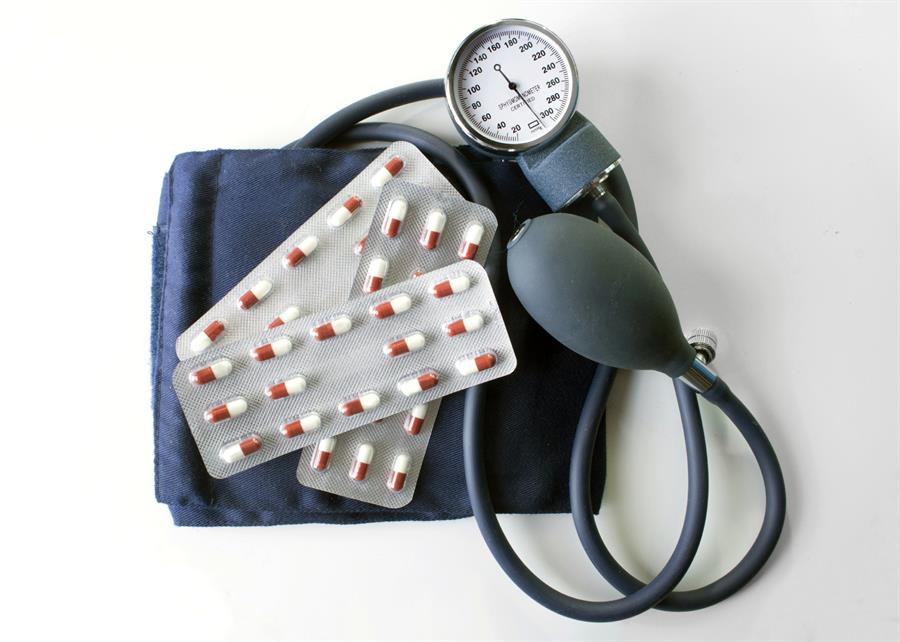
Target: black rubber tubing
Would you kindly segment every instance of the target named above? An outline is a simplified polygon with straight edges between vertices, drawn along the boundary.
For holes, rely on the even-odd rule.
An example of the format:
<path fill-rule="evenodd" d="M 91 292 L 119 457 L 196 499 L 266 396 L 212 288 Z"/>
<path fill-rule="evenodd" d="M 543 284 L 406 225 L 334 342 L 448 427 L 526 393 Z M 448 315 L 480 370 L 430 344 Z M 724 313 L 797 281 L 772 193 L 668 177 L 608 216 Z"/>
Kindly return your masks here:
<path fill-rule="evenodd" d="M 389 89 L 364 98 L 340 110 L 324 120 L 301 138 L 287 145 L 286 148 L 314 147 L 325 146 L 361 121 L 381 112 L 414 102 L 444 97 L 444 84 L 442 79 L 433 79 L 408 84 Z"/>
<path fill-rule="evenodd" d="M 484 393 L 471 394 L 475 387 L 467 391 L 464 419 L 463 445 L 466 480 L 475 519 L 491 552 L 506 574 L 517 586 L 538 603 L 564 616 L 585 621 L 606 622 L 631 617 L 652 607 L 675 587 L 689 568 L 700 541 L 706 514 L 708 487 L 705 442 L 697 408 L 689 396 L 679 396 L 679 405 L 682 413 L 685 442 L 688 453 L 688 506 L 681 534 L 672 556 L 657 577 L 644 587 L 619 599 L 603 602 L 587 601 L 564 594 L 546 584 L 530 571 L 514 551 L 503 532 L 491 503 L 483 457 L 484 415 Z M 582 410 L 577 431 L 595 435 L 616 370 L 603 366 L 598 366 Z"/>
<path fill-rule="evenodd" d="M 759 424 L 744 405 L 721 378 L 702 396 L 722 410 L 735 425 L 747 442 L 760 467 L 765 489 L 765 511 L 762 524 L 754 543 L 736 566 L 722 577 L 708 585 L 696 589 L 671 593 L 656 607 L 667 611 L 689 611 L 708 607 L 729 597 L 752 580 L 768 560 L 776 545 L 783 527 L 786 509 L 786 498 L 784 480 L 775 452 Z M 640 590 L 645 584 L 628 573 L 614 558 L 604 543 L 591 510 L 591 490 L 589 480 L 596 432 L 580 425 L 574 441 L 570 482 L 570 499 L 574 521 L 582 546 L 596 568 L 617 590 L 625 593 Z M 683 395 L 695 396 L 694 392 L 681 382 L 675 382 L 680 402 Z"/>

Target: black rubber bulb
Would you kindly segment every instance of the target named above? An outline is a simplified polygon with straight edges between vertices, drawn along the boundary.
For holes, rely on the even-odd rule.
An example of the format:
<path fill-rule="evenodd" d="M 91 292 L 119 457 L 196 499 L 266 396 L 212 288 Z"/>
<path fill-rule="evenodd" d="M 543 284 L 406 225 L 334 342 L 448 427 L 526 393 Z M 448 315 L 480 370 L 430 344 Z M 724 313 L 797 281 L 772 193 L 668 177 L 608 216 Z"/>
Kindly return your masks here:
<path fill-rule="evenodd" d="M 684 374 L 697 354 L 683 337 L 677 313 L 669 292 L 656 269 L 638 252 L 614 233 L 603 223 L 565 213 L 553 213 L 525 221 L 508 244 L 507 261 L 509 278 L 516 295 L 530 315 L 550 334 L 568 348 L 594 361 L 618 368 L 658 370 L 674 378 Z"/>

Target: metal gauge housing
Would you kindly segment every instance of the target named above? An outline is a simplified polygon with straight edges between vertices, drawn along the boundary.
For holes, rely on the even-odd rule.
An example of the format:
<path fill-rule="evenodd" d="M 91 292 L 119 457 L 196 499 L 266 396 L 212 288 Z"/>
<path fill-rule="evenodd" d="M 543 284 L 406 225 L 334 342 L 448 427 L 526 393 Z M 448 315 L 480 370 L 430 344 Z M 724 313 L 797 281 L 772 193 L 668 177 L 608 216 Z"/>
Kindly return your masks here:
<path fill-rule="evenodd" d="M 510 19 L 480 28 L 468 36 L 455 52 L 445 79 L 445 92 L 451 114 L 458 129 L 468 141 L 491 152 L 518 153 L 535 148 L 549 141 L 564 128 L 575 111 L 578 91 L 578 75 L 571 53 L 557 36 L 541 25 L 522 19 Z"/>

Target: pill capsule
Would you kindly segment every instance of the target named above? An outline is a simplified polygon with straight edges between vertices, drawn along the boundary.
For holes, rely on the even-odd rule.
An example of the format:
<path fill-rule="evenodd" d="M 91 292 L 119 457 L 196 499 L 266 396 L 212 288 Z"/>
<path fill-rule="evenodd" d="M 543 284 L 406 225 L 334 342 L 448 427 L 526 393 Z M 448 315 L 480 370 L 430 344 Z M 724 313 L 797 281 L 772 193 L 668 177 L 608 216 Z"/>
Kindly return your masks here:
<path fill-rule="evenodd" d="M 417 393 L 427 390 L 436 386 L 440 382 L 437 373 L 429 371 L 422 374 L 405 379 L 398 382 L 397 387 L 400 392 L 406 396 L 410 396 Z"/>
<path fill-rule="evenodd" d="M 411 278 L 416 278 L 420 277 L 424 274 L 423 270 L 416 268 L 418 269 L 414 269 L 411 273 Z"/>
<path fill-rule="evenodd" d="M 273 287 L 272 282 L 264 279 L 258 282 L 247 291 L 239 297 L 237 304 L 240 309 L 247 310 L 255 305 L 269 295 Z"/>
<path fill-rule="evenodd" d="M 290 306 L 287 308 L 268 324 L 268 328 L 271 329 L 283 325 L 300 317 L 300 309 L 296 306 Z"/>
<path fill-rule="evenodd" d="M 311 461 L 311 466 L 314 470 L 323 471 L 327 469 L 331 455 L 335 446 L 336 442 L 335 438 L 331 437 L 327 437 L 319 441 L 317 445 Z"/>
<path fill-rule="evenodd" d="M 281 337 L 269 343 L 258 346 L 251 350 L 250 354 L 256 360 L 261 362 L 272 358 L 282 356 L 290 352 L 293 346 L 289 337 Z"/>
<path fill-rule="evenodd" d="M 327 218 L 327 224 L 331 227 L 339 227 L 345 224 L 357 211 L 362 206 L 362 201 L 360 197 L 354 195 L 350 197 L 334 212 Z"/>
<path fill-rule="evenodd" d="M 412 301 L 408 294 L 403 293 L 393 296 L 388 300 L 370 307 L 369 311 L 372 316 L 377 319 L 383 319 L 398 314 L 402 313 L 410 309 Z"/>
<path fill-rule="evenodd" d="M 384 235 L 389 238 L 395 237 L 399 232 L 402 223 L 405 219 L 408 208 L 408 204 L 406 200 L 402 198 L 396 198 L 389 203 L 382 222 L 381 230 Z"/>
<path fill-rule="evenodd" d="M 479 330 L 484 324 L 484 320 L 481 314 L 476 312 L 466 314 L 461 318 L 448 322 L 444 327 L 445 333 L 451 337 Z"/>
<path fill-rule="evenodd" d="M 375 408 L 380 404 L 380 397 L 375 391 L 367 391 L 355 398 L 342 403 L 338 407 L 339 411 L 344 415 L 349 417 Z"/>
<path fill-rule="evenodd" d="M 195 384 L 200 385 L 208 383 L 222 378 L 230 374 L 233 369 L 233 363 L 228 359 L 223 358 L 218 360 L 207 366 L 194 371 L 190 373 L 190 381 Z"/>
<path fill-rule="evenodd" d="M 282 423 L 279 429 L 282 435 L 286 438 L 292 438 L 318 429 L 321 425 L 321 417 L 316 413 L 310 413 L 301 417 Z"/>
<path fill-rule="evenodd" d="M 244 438 L 224 445 L 219 451 L 219 456 L 225 463 L 234 463 L 261 449 L 262 445 L 262 440 L 256 435 L 251 435 Z"/>
<path fill-rule="evenodd" d="M 412 352 L 418 351 L 424 347 L 426 342 L 425 337 L 421 332 L 415 332 L 401 338 L 386 343 L 383 347 L 383 351 L 386 356 L 395 357 Z"/>
<path fill-rule="evenodd" d="M 376 256 L 369 264 L 365 281 L 363 287 L 364 292 L 371 293 L 380 289 L 386 275 L 389 265 L 387 260 Z"/>
<path fill-rule="evenodd" d="M 221 321 L 215 320 L 208 325 L 208 326 L 190 341 L 190 348 L 193 353 L 200 353 L 211 345 L 225 329 L 224 325 Z"/>
<path fill-rule="evenodd" d="M 496 365 L 497 358 L 493 353 L 488 352 L 462 358 L 454 364 L 459 373 L 463 375 L 469 375 L 489 369 Z"/>
<path fill-rule="evenodd" d="M 205 411 L 204 416 L 205 420 L 210 423 L 217 423 L 234 418 L 244 413 L 248 408 L 248 402 L 242 397 L 236 397 L 224 403 L 213 407 Z"/>
<path fill-rule="evenodd" d="M 420 237 L 420 243 L 425 249 L 432 250 L 436 248 L 438 244 L 440 236 L 444 229 L 446 222 L 446 216 L 443 212 L 435 210 L 429 213 L 426 219 L 425 226 Z"/>
<path fill-rule="evenodd" d="M 391 490 L 397 492 L 403 489 L 409 469 L 410 459 L 408 455 L 404 453 L 396 456 L 393 462 L 390 474 L 387 483 L 387 487 Z"/>
<path fill-rule="evenodd" d="M 319 241 L 318 237 L 311 235 L 301 239 L 299 243 L 286 254 L 282 259 L 282 265 L 286 268 L 291 268 L 295 267 L 318 248 Z"/>
<path fill-rule="evenodd" d="M 387 161 L 371 178 L 371 186 L 378 188 L 383 187 L 389 180 L 397 175 L 404 168 L 404 161 L 398 156 L 394 156 Z"/>
<path fill-rule="evenodd" d="M 466 228 L 463 240 L 458 250 L 458 255 L 461 259 L 468 260 L 473 259 L 477 253 L 484 233 L 484 227 L 479 223 L 472 223 Z"/>
<path fill-rule="evenodd" d="M 363 253 L 368 236 L 368 233 L 358 240 L 354 247 L 353 254 L 360 255 Z"/>
<path fill-rule="evenodd" d="M 265 391 L 266 396 L 271 399 L 275 400 L 299 394 L 305 391 L 306 387 L 306 379 L 302 376 L 298 375 L 287 379 L 281 382 L 268 386 Z"/>
<path fill-rule="evenodd" d="M 407 415 L 404 422 L 404 430 L 411 435 L 418 435 L 424 423 L 428 408 L 427 404 L 419 404 L 412 408 Z"/>
<path fill-rule="evenodd" d="M 465 275 L 459 275 L 434 284 L 431 289 L 433 295 L 437 298 L 443 298 L 466 290 L 471 286 L 470 279 Z"/>
<path fill-rule="evenodd" d="M 310 329 L 310 335 L 318 341 L 323 341 L 345 333 L 352 328 L 352 322 L 349 316 L 341 315 Z"/>
<path fill-rule="evenodd" d="M 371 463 L 374 453 L 374 449 L 371 444 L 365 443 L 359 446 L 357 453 L 349 474 L 350 478 L 356 481 L 363 481 L 367 475 L 370 462 Z"/>

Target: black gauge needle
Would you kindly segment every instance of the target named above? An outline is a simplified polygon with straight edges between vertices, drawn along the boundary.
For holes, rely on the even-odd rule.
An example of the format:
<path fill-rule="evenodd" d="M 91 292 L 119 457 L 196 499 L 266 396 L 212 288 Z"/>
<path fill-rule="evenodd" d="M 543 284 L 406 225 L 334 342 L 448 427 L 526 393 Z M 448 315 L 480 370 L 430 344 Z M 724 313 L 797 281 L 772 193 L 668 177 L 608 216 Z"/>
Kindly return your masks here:
<path fill-rule="evenodd" d="M 517 88 L 517 84 L 511 81 L 502 70 L 501 64 L 494 64 L 493 68 L 500 73 L 507 82 L 509 89 L 515 91 L 518 96 L 535 117 L 541 125 L 542 127 L 546 127 L 541 119 Z"/>

